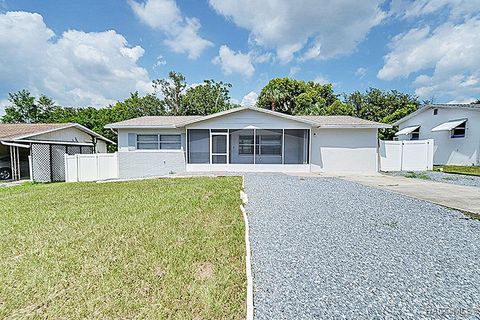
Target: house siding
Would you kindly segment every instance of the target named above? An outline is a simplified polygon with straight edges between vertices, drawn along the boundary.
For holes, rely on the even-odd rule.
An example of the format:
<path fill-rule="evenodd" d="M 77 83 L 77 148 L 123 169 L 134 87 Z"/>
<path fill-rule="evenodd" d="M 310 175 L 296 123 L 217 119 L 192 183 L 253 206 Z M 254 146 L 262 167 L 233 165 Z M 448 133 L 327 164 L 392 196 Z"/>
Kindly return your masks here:
<path fill-rule="evenodd" d="M 96 153 L 107 153 L 107 145 L 105 141 L 101 140 L 98 139 L 96 145 Z"/>
<path fill-rule="evenodd" d="M 92 143 L 92 137 L 85 132 L 74 127 L 68 127 L 70 128 L 65 128 L 42 134 L 30 137 L 29 139 L 40 140 L 65 141 L 66 142 Z"/>
<path fill-rule="evenodd" d="M 173 173 L 182 173 L 186 171 L 185 153 L 182 151 L 146 151 L 124 152 L 120 151 L 118 154 L 118 160 L 119 178 L 122 179 L 139 178 L 159 176 L 167 175 Z"/>
<path fill-rule="evenodd" d="M 311 156 L 312 172 L 332 172 L 339 171 L 374 172 L 378 171 L 378 148 L 377 129 L 314 129 L 312 135 Z"/>
<path fill-rule="evenodd" d="M 438 108 L 438 115 L 433 115 L 433 108 L 426 110 L 407 120 L 399 125 L 400 130 L 406 127 L 416 125 L 420 125 L 419 140 L 434 139 L 434 165 L 471 165 L 473 164 L 480 165 L 480 111 L 470 110 L 462 108 L 455 109 L 453 108 Z M 434 127 L 451 120 L 461 119 L 467 118 L 465 138 L 451 138 L 449 131 L 430 132 Z M 410 140 L 412 135 L 404 135 L 397 137 L 401 140 Z"/>

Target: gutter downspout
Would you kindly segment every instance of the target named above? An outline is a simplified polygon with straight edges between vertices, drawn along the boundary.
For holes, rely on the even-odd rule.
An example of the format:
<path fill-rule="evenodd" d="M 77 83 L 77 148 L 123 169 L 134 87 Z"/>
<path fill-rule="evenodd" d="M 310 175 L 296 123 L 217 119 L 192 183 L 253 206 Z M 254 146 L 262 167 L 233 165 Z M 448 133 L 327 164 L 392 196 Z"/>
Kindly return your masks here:
<path fill-rule="evenodd" d="M 11 146 L 25 148 L 30 148 L 30 145 L 26 145 L 17 143 L 1 141 L 0 140 L 1 144 L 8 146 Z"/>

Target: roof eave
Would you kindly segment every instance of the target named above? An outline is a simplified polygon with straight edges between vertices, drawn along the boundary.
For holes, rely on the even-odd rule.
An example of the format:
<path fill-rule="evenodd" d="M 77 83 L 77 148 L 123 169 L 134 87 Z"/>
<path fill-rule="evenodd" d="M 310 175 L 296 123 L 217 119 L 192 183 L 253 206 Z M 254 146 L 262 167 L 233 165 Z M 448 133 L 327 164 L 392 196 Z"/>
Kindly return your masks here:
<path fill-rule="evenodd" d="M 104 126 L 104 128 L 109 129 L 174 129 L 178 127 L 178 126 L 171 124 L 173 125 L 108 125 Z"/>
<path fill-rule="evenodd" d="M 346 129 L 352 128 L 363 129 L 387 129 L 392 128 L 392 125 L 386 124 L 367 124 L 363 125 L 359 124 L 351 124 L 347 125 L 343 124 L 332 124 L 324 125 L 326 124 L 322 125 L 317 125 L 317 128 L 325 128 Z"/>
<path fill-rule="evenodd" d="M 23 139 L 40 135 L 53 132 L 64 129 L 69 128 L 74 126 L 74 124 L 72 123 L 65 123 L 65 125 L 50 129 L 36 132 L 22 135 L 12 136 L 11 135 L 10 139 Z"/>
<path fill-rule="evenodd" d="M 459 104 L 454 105 L 442 104 L 429 104 L 424 106 L 423 106 L 418 109 L 415 111 L 400 119 L 393 123 L 394 126 L 397 126 L 402 123 L 406 121 L 423 112 L 433 108 L 442 108 L 451 109 L 458 108 L 472 110 L 476 111 L 480 111 L 480 107 L 472 106 L 467 104 L 463 105 Z"/>

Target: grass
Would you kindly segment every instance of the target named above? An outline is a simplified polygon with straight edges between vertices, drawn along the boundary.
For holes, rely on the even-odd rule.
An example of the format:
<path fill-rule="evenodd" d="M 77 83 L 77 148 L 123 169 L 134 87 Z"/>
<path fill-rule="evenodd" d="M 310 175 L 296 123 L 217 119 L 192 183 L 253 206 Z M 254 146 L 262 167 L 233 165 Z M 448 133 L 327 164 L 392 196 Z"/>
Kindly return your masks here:
<path fill-rule="evenodd" d="M 450 165 L 446 166 L 434 166 L 434 170 L 437 171 L 442 171 L 443 168 L 443 172 L 450 173 L 456 173 L 463 174 L 480 176 L 480 166 L 457 166 Z"/>
<path fill-rule="evenodd" d="M 404 176 L 404 177 L 409 178 L 415 178 L 419 179 L 430 180 L 430 177 L 424 173 L 412 172 L 407 172 Z"/>
<path fill-rule="evenodd" d="M 165 179 L 115 183 L 29 184 L 0 189 L 2 201 L 0 213 L 0 318 L 77 319 L 81 318 L 124 319 L 244 319 L 246 294 L 244 224 L 239 208 L 240 200 L 241 179 L 236 177 L 218 178 Z"/>

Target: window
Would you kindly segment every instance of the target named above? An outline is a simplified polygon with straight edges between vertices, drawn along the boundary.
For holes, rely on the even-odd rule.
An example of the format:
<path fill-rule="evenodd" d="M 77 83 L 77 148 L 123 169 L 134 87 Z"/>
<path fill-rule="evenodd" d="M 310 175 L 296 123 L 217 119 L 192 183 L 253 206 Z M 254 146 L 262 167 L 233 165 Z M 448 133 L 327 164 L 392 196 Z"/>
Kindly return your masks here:
<path fill-rule="evenodd" d="M 465 137 L 466 127 L 466 122 L 464 122 L 464 123 L 458 126 L 451 130 L 451 138 L 463 138 Z"/>
<path fill-rule="evenodd" d="M 257 134 L 256 155 L 281 156 L 282 152 L 282 133 L 278 134 Z"/>
<path fill-rule="evenodd" d="M 137 149 L 142 149 L 153 150 L 158 149 L 158 135 L 137 135 Z"/>
<path fill-rule="evenodd" d="M 307 164 L 309 160 L 309 130 L 299 129 L 284 129 L 284 157 L 283 164 Z"/>
<path fill-rule="evenodd" d="M 197 164 L 206 164 L 210 163 L 210 133 L 208 129 L 188 129 L 187 133 L 188 149 L 188 163 Z"/>
<path fill-rule="evenodd" d="M 419 136 L 420 132 L 418 131 L 420 131 L 420 127 L 411 132 L 411 139 L 409 140 L 419 140 Z"/>
<path fill-rule="evenodd" d="M 146 150 L 159 150 L 157 149 L 166 150 L 181 150 L 181 135 L 161 135 L 153 134 L 151 135 L 137 135 L 137 149 Z"/>
<path fill-rule="evenodd" d="M 238 149 L 239 151 L 239 155 L 253 155 L 254 151 L 254 136 L 252 135 L 240 135 L 239 138 L 239 144 Z"/>
<path fill-rule="evenodd" d="M 436 108 L 434 109 L 433 110 L 433 115 L 437 115 L 438 113 L 438 109 Z"/>
<path fill-rule="evenodd" d="M 179 135 L 160 135 L 160 149 L 171 150 L 177 150 L 181 149 L 181 136 Z"/>

